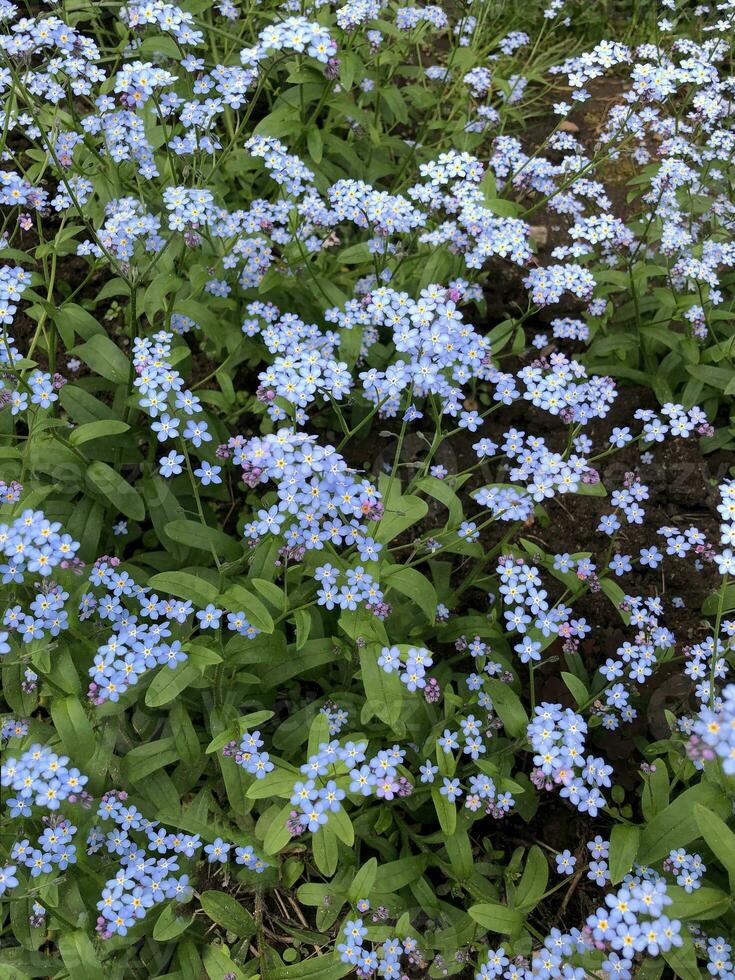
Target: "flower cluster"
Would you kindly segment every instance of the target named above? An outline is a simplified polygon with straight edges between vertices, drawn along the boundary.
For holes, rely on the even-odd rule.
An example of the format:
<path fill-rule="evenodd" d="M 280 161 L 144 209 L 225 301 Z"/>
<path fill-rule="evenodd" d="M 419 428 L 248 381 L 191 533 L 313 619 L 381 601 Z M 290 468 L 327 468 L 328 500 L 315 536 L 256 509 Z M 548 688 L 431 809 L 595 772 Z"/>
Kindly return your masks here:
<path fill-rule="evenodd" d="M 318 584 L 317 594 L 317 604 L 330 610 L 336 607 L 345 610 L 355 610 L 362 603 L 379 618 L 384 618 L 390 607 L 383 600 L 383 594 L 372 576 L 360 565 L 345 570 L 343 584 L 340 584 L 340 572 L 328 564 L 315 568 L 314 577 Z M 347 529 L 343 526 L 337 527 L 332 523 L 328 527 L 332 544 L 339 544 L 344 536 L 344 544 L 354 544 L 360 555 L 361 560 L 368 561 L 376 559 L 381 546 L 370 537 L 364 538 L 344 533 Z"/>
<path fill-rule="evenodd" d="M 564 709 L 558 704 L 543 703 L 536 707 L 533 719 L 527 730 L 528 739 L 535 754 L 533 778 L 537 785 L 550 789 L 557 785 L 561 796 L 568 799 L 579 811 L 595 817 L 606 802 L 600 788 L 611 786 L 612 767 L 601 758 L 586 754 L 585 737 L 588 731 L 588 725 L 579 714 L 568 708 Z"/>
<path fill-rule="evenodd" d="M 259 779 L 264 779 L 269 772 L 273 771 L 275 765 L 271 762 L 268 751 L 258 751 L 264 742 L 259 731 L 256 730 L 245 734 L 239 744 L 235 743 L 229 748 L 228 755 L 234 755 L 235 761 L 247 772 Z"/>
<path fill-rule="evenodd" d="M 258 42 L 254 47 L 243 49 L 240 54 L 241 63 L 247 66 L 256 65 L 275 52 L 290 51 L 300 54 L 304 52 L 319 62 L 325 64 L 337 53 L 337 47 L 328 30 L 319 23 L 300 16 L 293 16 L 270 24 L 259 33 Z"/>
<path fill-rule="evenodd" d="M 368 742 L 345 741 L 344 746 L 335 740 L 328 743 L 321 743 L 316 753 L 309 756 L 300 769 L 304 779 L 294 782 L 289 801 L 297 810 L 292 811 L 286 826 L 293 836 L 307 830 L 314 834 L 329 821 L 331 815 L 340 813 L 347 794 L 356 799 L 373 796 L 387 801 L 411 795 L 412 787 L 408 778 L 400 772 L 407 752 L 395 744 L 390 750 L 380 750 L 372 758 L 367 757 Z"/>
<path fill-rule="evenodd" d="M 363 919 L 359 918 L 346 920 L 341 930 L 343 939 L 337 946 L 340 960 L 355 967 L 361 977 L 379 976 L 389 978 L 398 978 L 404 975 L 400 960 L 405 956 L 409 964 L 419 965 L 422 960 L 416 939 L 408 936 L 402 940 L 394 937 L 385 940 L 379 945 L 372 943 L 366 945 L 368 930 Z M 356 904 L 362 915 L 370 910 L 370 901 L 361 899 Z"/>
<path fill-rule="evenodd" d="M 93 854 L 105 850 L 108 854 L 120 859 L 115 875 L 106 882 L 98 902 L 97 930 L 103 938 L 108 939 L 115 935 L 123 936 L 155 906 L 170 899 L 182 904 L 192 900 L 193 890 L 187 874 L 175 875 L 180 870 L 179 859 L 192 858 L 202 846 L 199 835 L 171 832 L 157 822 L 146 819 L 135 806 L 129 803 L 126 792 L 112 791 L 101 797 L 96 815 L 102 823 L 92 827 L 87 838 L 87 854 Z M 236 862 L 261 874 L 269 865 L 254 855 L 252 847 L 236 847 Z M 218 838 L 204 848 L 211 862 L 225 856 L 232 846 Z M 104 829 L 108 821 L 112 823 L 113 830 Z"/>
<path fill-rule="evenodd" d="M 688 853 L 681 848 L 676 850 L 672 850 L 664 864 L 665 870 L 671 870 L 675 874 L 677 883 L 689 894 L 701 886 L 701 878 L 707 869 L 702 860 L 701 855 Z"/>
<path fill-rule="evenodd" d="M 33 597 L 26 608 L 21 603 L 9 604 L 4 611 L 2 622 L 7 631 L 0 632 L 0 656 L 9 652 L 8 631 L 14 633 L 26 644 L 49 637 L 56 637 L 68 628 L 68 611 L 65 605 L 70 593 L 50 577 L 54 569 L 76 568 L 75 554 L 81 545 L 64 532 L 60 523 L 48 520 L 43 512 L 26 509 L 9 525 L 0 525 L 0 545 L 6 561 L 0 567 L 3 584 L 14 586 L 24 583 L 28 574 L 37 574 L 41 578 L 33 583 Z"/>
<path fill-rule="evenodd" d="M 713 758 L 717 756 L 722 762 L 722 768 L 727 775 L 735 774 L 735 685 L 731 684 L 723 689 L 718 706 L 719 710 L 715 710 L 707 706 L 703 707 L 693 725 L 694 736 L 709 749 L 704 758 Z"/>
<path fill-rule="evenodd" d="M 120 18 L 132 28 L 142 28 L 149 25 L 155 25 L 161 30 L 171 34 L 180 45 L 196 45 L 201 43 L 204 35 L 201 31 L 193 30 L 194 20 L 193 15 L 186 12 L 174 4 L 165 2 L 165 0 L 150 0 L 144 4 L 132 3 L 121 6 L 119 13 Z"/>
<path fill-rule="evenodd" d="M 99 560 L 93 567 L 89 579 L 90 585 L 107 590 L 99 597 L 91 590 L 83 595 L 80 604 L 80 618 L 87 619 L 93 616 L 111 632 L 99 645 L 89 672 L 90 679 L 89 696 L 95 705 L 106 701 L 117 702 L 126 690 L 138 683 L 142 674 L 158 666 L 167 666 L 172 670 L 188 658 L 180 640 L 173 637 L 174 624 L 184 624 L 193 613 L 192 602 L 160 598 L 149 589 L 137 585 L 128 572 L 117 569 L 118 561 Z M 128 609 L 128 601 L 134 610 Z"/>
<path fill-rule="evenodd" d="M 383 647 L 377 662 L 385 673 L 397 672 L 401 681 L 410 692 L 425 689 L 429 683 L 429 690 L 432 689 L 431 679 L 426 677 L 426 672 L 433 664 L 433 658 L 427 649 L 409 647 L 402 652 L 398 646 Z"/>
<path fill-rule="evenodd" d="M 283 536 L 287 553 L 300 557 L 308 550 L 322 550 L 326 543 L 355 545 L 367 562 L 371 553 L 377 555 L 380 547 L 368 532 L 367 521 L 379 521 L 383 513 L 379 492 L 367 479 L 360 479 L 333 446 L 320 446 L 316 437 L 284 428 L 273 434 L 247 440 L 235 436 L 228 441 L 226 452 L 234 465 L 241 468 L 243 481 L 251 488 L 274 481 L 277 485 L 277 498 L 275 503 L 258 511 L 257 518 L 247 523 L 244 529 L 245 537 L 254 542 L 266 534 Z"/>
<path fill-rule="evenodd" d="M 717 499 L 671 491 L 672 467 L 698 440 L 718 463 L 734 442 L 724 405 L 732 394 L 734 84 L 730 73 L 733 2 L 690 10 L 672 0 L 642 44 L 635 18 L 627 42 L 585 39 L 590 14 L 558 0 L 517 10 L 510 33 L 501 5 L 455 9 L 367 0 L 261 3 L 246 16 L 236 3 L 122 2 L 31 16 L 0 0 L 1 211 L 0 320 L 0 580 L 4 589 L 2 741 L 14 739 L 1 773 L 11 832 L 0 869 L 0 895 L 12 898 L 13 965 L 33 971 L 36 939 L 72 973 L 65 922 L 53 904 L 62 877 L 80 924 L 86 871 L 104 883 L 92 916 L 117 968 L 129 971 L 146 935 L 179 945 L 165 969 L 233 976 L 267 968 L 401 979 L 414 974 L 533 980 L 603 974 L 629 980 L 640 966 L 732 978 L 729 828 L 735 755 L 733 579 L 735 575 L 735 480 L 718 478 Z M 270 906 L 287 892 L 317 911 L 295 946 L 270 950 Z M 256 847 L 274 863 L 255 891 L 258 965 L 251 962 L 247 928 L 231 943 L 230 926 L 268 867 Z M 544 818 L 550 807 L 575 818 L 551 841 Z M 538 932 L 557 898 L 565 926 Z M 522 820 L 534 845 L 510 854 Z M 522 127 L 530 116 L 546 131 L 534 142 Z M 191 926 L 171 908 L 163 903 L 192 904 Z M 509 938 L 486 952 L 485 928 Z"/>
<path fill-rule="evenodd" d="M 639 868 L 637 875 L 627 875 L 622 888 L 606 896 L 606 905 L 588 917 L 585 931 L 574 930 L 566 934 L 554 928 L 530 963 L 521 958 L 512 963 L 502 946 L 488 951 L 475 976 L 476 980 L 493 980 L 498 977 L 510 978 L 515 976 L 528 980 L 540 977 L 575 975 L 571 961 L 573 957 L 588 950 L 593 945 L 606 950 L 607 957 L 601 967 L 610 974 L 629 980 L 633 975 L 634 957 L 641 951 L 652 957 L 682 945 L 681 923 L 666 916 L 663 910 L 672 902 L 663 879 Z"/>
<path fill-rule="evenodd" d="M 81 774 L 77 768 L 68 768 L 69 758 L 55 753 L 46 746 L 34 743 L 18 759 L 11 757 L 2 765 L 2 785 L 16 795 L 7 797 L 6 805 L 13 817 L 30 816 L 33 804 L 55 812 L 66 799 L 73 803 L 81 794 L 88 780 L 87 776 Z"/>

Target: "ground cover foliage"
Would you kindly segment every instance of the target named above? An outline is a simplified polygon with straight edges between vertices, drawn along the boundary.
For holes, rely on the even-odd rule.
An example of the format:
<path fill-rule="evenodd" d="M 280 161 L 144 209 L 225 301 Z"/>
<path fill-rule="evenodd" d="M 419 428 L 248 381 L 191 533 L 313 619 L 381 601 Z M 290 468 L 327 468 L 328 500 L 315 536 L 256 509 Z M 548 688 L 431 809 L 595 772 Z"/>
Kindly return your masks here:
<path fill-rule="evenodd" d="M 453 3 L 404 7 L 394 2 L 100 2 L 0 3 L 0 214 L 0 497 L 2 812 L 0 819 L 1 977 L 334 980 L 341 978 L 731 977 L 735 886 L 735 552 L 733 309 L 735 266 L 733 3 Z"/>

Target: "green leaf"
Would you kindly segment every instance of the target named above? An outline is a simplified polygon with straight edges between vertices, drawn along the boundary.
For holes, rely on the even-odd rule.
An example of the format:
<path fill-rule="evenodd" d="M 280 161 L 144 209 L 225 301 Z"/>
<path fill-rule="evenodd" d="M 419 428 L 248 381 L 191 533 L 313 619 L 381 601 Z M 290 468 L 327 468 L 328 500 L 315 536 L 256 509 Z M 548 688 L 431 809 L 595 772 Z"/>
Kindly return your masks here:
<path fill-rule="evenodd" d="M 667 885 L 667 893 L 672 900 L 671 904 L 666 907 L 666 916 L 673 918 L 696 921 L 718 918 L 726 913 L 731 906 L 731 900 L 729 895 L 718 888 L 702 886 L 687 894 L 685 889 L 675 885 Z"/>
<path fill-rule="evenodd" d="M 232 975 L 237 980 L 245 980 L 246 975 L 235 963 L 230 956 L 226 946 L 218 945 L 208 945 L 203 954 L 203 963 L 209 980 L 219 980 L 227 975 Z M 203 975 L 199 971 L 185 980 L 203 980 Z M 260 973 L 254 976 L 247 974 L 254 980 L 258 980 Z"/>
<path fill-rule="evenodd" d="M 207 666 L 215 665 L 222 662 L 222 656 L 218 653 L 211 649 L 202 642 L 195 642 L 189 641 L 183 646 L 189 657 L 189 662 L 202 673 Z"/>
<path fill-rule="evenodd" d="M 273 717 L 274 712 L 269 710 L 260 711 L 246 714 L 237 719 L 237 724 L 233 724 L 211 740 L 206 749 L 206 754 L 217 752 L 236 736 L 250 729 L 258 726 Z M 277 770 L 274 770 L 263 778 L 259 780 L 250 788 L 267 783 L 269 779 L 277 774 Z M 292 770 L 295 780 L 297 770 Z M 252 798 L 266 798 L 268 794 L 265 794 L 261 797 Z"/>
<path fill-rule="evenodd" d="M 735 893 L 735 834 L 718 815 L 700 804 L 695 804 L 694 811 L 695 820 L 700 833 L 710 849 L 722 864 L 728 874 L 731 892 Z"/>
<path fill-rule="evenodd" d="M 314 124 L 308 126 L 307 131 L 307 147 L 311 158 L 317 165 L 321 163 L 323 152 L 323 142 L 320 129 Z"/>
<path fill-rule="evenodd" d="M 465 881 L 472 877 L 474 869 L 474 862 L 471 844 L 467 832 L 458 827 L 453 834 L 446 839 L 445 846 L 454 873 L 459 881 Z"/>
<path fill-rule="evenodd" d="M 79 930 L 62 933 L 57 940 L 60 953 L 70 977 L 76 980 L 104 980 L 105 974 L 91 941 L 86 932 Z"/>
<path fill-rule="evenodd" d="M 407 857 L 380 865 L 376 877 L 376 890 L 380 893 L 393 893 L 419 878 L 427 866 L 429 858 L 427 854 L 418 854 L 413 856 Z"/>
<path fill-rule="evenodd" d="M 281 587 L 266 579 L 255 577 L 250 580 L 252 584 L 266 601 L 271 604 L 274 608 L 279 610 L 283 608 L 284 604 L 284 593 Z"/>
<path fill-rule="evenodd" d="M 641 808 L 646 821 L 649 821 L 668 806 L 669 802 L 670 785 L 667 767 L 663 761 L 659 761 L 645 777 L 645 782 L 641 798 Z"/>
<path fill-rule="evenodd" d="M 115 414 L 110 407 L 80 386 L 72 384 L 67 384 L 60 390 L 59 401 L 66 412 L 78 423 L 82 424 L 104 419 L 115 420 Z"/>
<path fill-rule="evenodd" d="M 685 791 L 647 824 L 641 835 L 638 857 L 639 863 L 648 865 L 665 858 L 672 849 L 684 846 L 701 834 L 695 817 L 694 808 L 696 803 L 727 816 L 731 813 L 731 808 L 724 796 L 716 787 L 708 783 L 701 782 Z"/>
<path fill-rule="evenodd" d="M 457 816 L 456 805 L 448 800 L 447 796 L 441 794 L 439 786 L 432 786 L 431 791 L 432 798 L 442 832 L 448 836 L 453 835 L 456 829 L 456 824 Z"/>
<path fill-rule="evenodd" d="M 130 426 L 126 423 L 116 420 L 100 420 L 83 424 L 75 428 L 71 433 L 69 437 L 69 441 L 71 445 L 78 446 L 95 439 L 108 437 L 120 434 L 129 430 Z"/>
<path fill-rule="evenodd" d="M 296 609 L 293 616 L 296 630 L 296 648 L 298 652 L 303 648 L 308 640 L 312 622 L 310 614 L 308 610 Z"/>
<path fill-rule="evenodd" d="M 401 716 L 403 701 L 403 687 L 396 673 L 387 674 L 377 665 L 378 649 L 371 643 L 369 646 L 359 650 L 359 655 L 362 681 L 367 701 L 366 708 L 386 724 L 393 728 L 398 722 Z"/>
<path fill-rule="evenodd" d="M 369 247 L 366 242 L 361 242 L 346 248 L 339 253 L 338 259 L 339 265 L 346 265 L 368 263 L 371 259 L 371 253 Z"/>
<path fill-rule="evenodd" d="M 272 807 L 268 816 L 269 821 L 263 841 L 263 848 L 266 854 L 276 854 L 286 845 L 291 838 L 291 834 L 287 827 L 287 822 L 294 807 L 290 802 L 280 808 L 276 806 Z"/>
<path fill-rule="evenodd" d="M 428 512 L 428 504 L 421 498 L 414 495 L 402 495 L 393 491 L 384 501 L 385 510 L 374 536 L 379 543 L 389 543 L 403 531 L 422 520 Z"/>
<path fill-rule="evenodd" d="M 502 722 L 508 735 L 515 738 L 524 735 L 529 723 L 527 714 L 518 696 L 511 686 L 495 678 L 486 677 L 483 682 L 490 695 L 495 710 Z"/>
<path fill-rule="evenodd" d="M 355 970 L 351 964 L 337 961 L 330 955 L 322 955 L 291 965 L 281 967 L 268 971 L 268 980 L 339 980 Z"/>
<path fill-rule="evenodd" d="M 219 529 L 197 522 L 182 518 L 168 522 L 165 526 L 165 532 L 172 540 L 192 548 L 203 551 L 209 554 L 213 552 L 219 557 L 223 557 L 228 560 L 236 560 L 242 553 L 242 547 L 228 535 Z"/>
<path fill-rule="evenodd" d="M 188 548 L 184 545 L 176 542 L 168 536 L 165 530 L 166 525 L 179 518 L 183 518 L 184 512 L 181 505 L 172 491 L 167 481 L 159 476 L 149 476 L 142 479 L 140 484 L 149 516 L 162 546 L 175 557 L 179 565 L 187 564 Z"/>
<path fill-rule="evenodd" d="M 146 289 L 143 301 L 143 310 L 150 323 L 154 325 L 156 315 L 166 311 L 166 298 L 170 293 L 174 293 L 183 283 L 174 273 L 165 271 L 155 276 Z"/>
<path fill-rule="evenodd" d="M 657 957 L 652 959 L 650 958 L 638 965 L 636 971 L 636 980 L 659 980 L 665 968 L 665 963 L 661 957 Z"/>
<path fill-rule="evenodd" d="M 185 937 L 179 941 L 176 950 L 176 964 L 180 980 L 201 980 L 204 975 L 204 967 L 194 942 L 191 938 Z M 205 954 L 206 956 L 213 947 L 209 947 Z M 221 971 L 222 976 L 226 971 L 224 967 Z M 240 973 L 237 980 L 241 980 L 242 974 Z"/>
<path fill-rule="evenodd" d="M 241 733 L 251 729 L 256 728 L 274 717 L 274 711 L 265 709 L 254 712 L 248 713 L 239 717 L 237 721 L 238 726 Z"/>
<path fill-rule="evenodd" d="M 395 589 L 416 603 L 426 615 L 430 623 L 434 623 L 437 604 L 437 598 L 435 588 L 427 578 L 415 569 L 407 567 L 392 566 L 381 574 L 381 581 L 389 588 Z"/>
<path fill-rule="evenodd" d="M 600 579 L 600 586 L 605 595 L 606 595 L 616 610 L 624 623 L 629 624 L 630 620 L 630 613 L 620 608 L 625 599 L 625 594 L 622 588 L 616 582 L 609 578 L 604 577 Z"/>
<path fill-rule="evenodd" d="M 587 702 L 589 695 L 585 684 L 573 674 L 568 672 L 562 671 L 561 676 L 568 689 L 574 698 L 577 705 L 579 706 Z"/>
<path fill-rule="evenodd" d="M 323 712 L 319 712 L 313 719 L 309 728 L 307 747 L 307 757 L 317 754 L 319 750 L 320 746 L 327 743 L 329 739 L 329 721 L 327 717 Z"/>
<path fill-rule="evenodd" d="M 239 937 L 247 938 L 255 934 L 257 928 L 253 916 L 243 905 L 230 895 L 216 890 L 208 890 L 201 895 L 201 904 L 208 917 L 213 921 Z"/>
<path fill-rule="evenodd" d="M 514 202 L 497 198 L 486 198 L 483 205 L 493 214 L 502 217 L 516 217 L 519 213 L 519 205 Z"/>
<path fill-rule="evenodd" d="M 721 602 L 723 611 L 731 611 L 735 610 L 735 583 L 726 586 L 723 597 L 721 589 L 707 597 L 702 604 L 702 611 L 705 615 L 710 616 L 716 615 Z"/>
<path fill-rule="evenodd" d="M 95 750 L 95 737 L 90 722 L 79 699 L 75 695 L 62 698 L 52 698 L 50 705 L 50 709 L 55 728 L 61 737 L 65 749 L 79 766 L 83 767 L 93 755 Z"/>
<path fill-rule="evenodd" d="M 610 839 L 610 849 L 609 866 L 612 884 L 616 884 L 621 881 L 633 866 L 639 846 L 641 833 L 639 826 L 628 824 L 617 824 L 612 831 Z"/>
<path fill-rule="evenodd" d="M 513 935 L 519 933 L 523 925 L 523 917 L 519 911 L 508 907 L 498 902 L 488 902 L 472 906 L 467 910 L 473 920 L 489 932 Z"/>
<path fill-rule="evenodd" d="M 148 585 L 157 592 L 173 595 L 179 598 L 192 601 L 196 605 L 203 608 L 212 603 L 216 603 L 218 596 L 218 590 L 202 578 L 191 573 L 183 572 L 164 572 L 151 576 Z"/>
<path fill-rule="evenodd" d="M 315 863 L 320 872 L 327 877 L 331 877 L 337 869 L 339 853 L 337 838 L 328 825 L 322 825 L 313 836 L 312 840 L 313 854 Z"/>
<path fill-rule="evenodd" d="M 171 738 L 166 738 L 155 741 L 145 743 L 129 751 L 122 761 L 122 769 L 128 781 L 134 783 L 145 778 L 165 766 L 179 761 L 179 754 Z"/>
<path fill-rule="evenodd" d="M 682 929 L 680 934 L 683 940 L 682 946 L 674 947 L 662 954 L 664 958 L 673 971 L 675 977 L 685 980 L 701 980 L 701 974 L 698 968 L 696 953 L 691 936 L 686 929 Z"/>
<path fill-rule="evenodd" d="M 234 584 L 218 598 L 218 603 L 233 612 L 243 611 L 251 624 L 264 633 L 272 633 L 274 629 L 274 622 L 268 610 L 262 601 L 250 591 L 239 585 Z"/>
<path fill-rule="evenodd" d="M 516 888 L 515 895 L 515 905 L 520 911 L 527 913 L 535 907 L 546 889 L 549 875 L 549 867 L 547 859 L 539 846 L 533 845 L 529 851 L 522 877 Z"/>
<path fill-rule="evenodd" d="M 578 495 L 586 496 L 605 497 L 607 496 L 607 489 L 601 481 L 597 483 L 580 483 L 575 493 Z"/>
<path fill-rule="evenodd" d="M 458 526 L 462 521 L 464 516 L 462 502 L 455 492 L 445 481 L 432 476 L 428 476 L 421 479 L 416 485 L 417 489 L 429 494 L 447 507 L 449 514 L 449 525 Z"/>
<path fill-rule="evenodd" d="M 725 368 L 717 368 L 710 364 L 699 364 L 697 365 L 687 364 L 686 367 L 687 372 L 707 385 L 724 391 L 733 380 L 732 371 Z"/>
<path fill-rule="evenodd" d="M 479 190 L 481 190 L 484 201 L 496 199 L 497 197 L 497 183 L 494 172 L 491 168 L 488 168 L 478 186 Z"/>
<path fill-rule="evenodd" d="M 354 829 L 349 816 L 341 806 L 336 812 L 329 812 L 328 828 L 344 843 L 349 847 L 353 846 L 355 838 Z"/>
<path fill-rule="evenodd" d="M 159 707 L 172 701 L 187 687 L 200 677 L 200 672 L 192 665 L 185 661 L 180 663 L 173 669 L 165 666 L 156 674 L 146 692 L 145 697 L 145 704 L 150 707 Z"/>
<path fill-rule="evenodd" d="M 165 907 L 157 920 L 152 933 L 154 939 L 159 942 L 167 942 L 176 938 L 188 929 L 194 919 L 194 913 L 184 916 L 178 914 L 178 907 L 174 902 Z"/>
<path fill-rule="evenodd" d="M 369 897 L 371 891 L 374 885 L 376 879 L 378 867 L 376 858 L 372 857 L 361 867 L 355 876 L 349 889 L 348 896 L 349 901 L 354 905 L 359 899 Z"/>
<path fill-rule="evenodd" d="M 272 756 L 270 760 L 274 762 L 275 768 L 262 779 L 257 779 L 248 787 L 247 795 L 249 799 L 268 799 L 272 797 L 289 798 L 292 792 L 294 784 L 299 778 L 299 773 L 296 769 Z"/>
<path fill-rule="evenodd" d="M 75 333 L 86 339 L 90 339 L 97 334 L 104 335 L 104 329 L 94 317 L 79 305 L 72 303 L 67 303 L 53 312 L 53 319 L 64 341 L 64 345 L 69 349 L 73 346 Z"/>
<path fill-rule="evenodd" d="M 196 730 L 185 705 L 179 699 L 172 707 L 169 713 L 170 725 L 175 744 L 181 755 L 182 761 L 189 765 L 195 765 L 201 756 L 201 748 Z"/>
<path fill-rule="evenodd" d="M 93 490 L 103 495 L 119 512 L 133 520 L 142 521 L 145 517 L 145 507 L 142 499 L 134 488 L 110 466 L 100 461 L 94 461 L 88 467 L 85 474 L 86 480 Z"/>
<path fill-rule="evenodd" d="M 71 349 L 70 353 L 74 354 L 87 364 L 94 373 L 116 383 L 127 383 L 131 368 L 130 362 L 126 356 L 108 336 L 101 334 L 95 334 L 86 342 Z"/>

